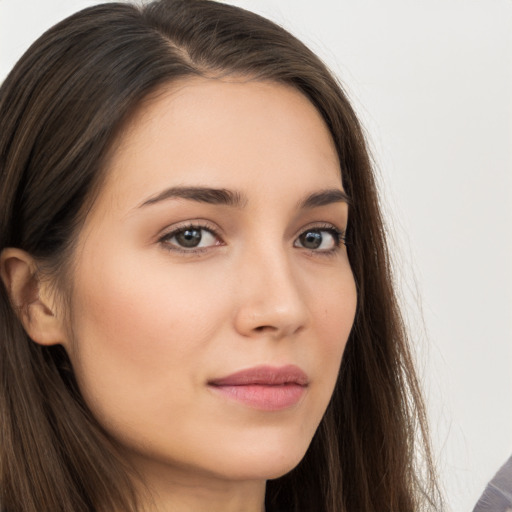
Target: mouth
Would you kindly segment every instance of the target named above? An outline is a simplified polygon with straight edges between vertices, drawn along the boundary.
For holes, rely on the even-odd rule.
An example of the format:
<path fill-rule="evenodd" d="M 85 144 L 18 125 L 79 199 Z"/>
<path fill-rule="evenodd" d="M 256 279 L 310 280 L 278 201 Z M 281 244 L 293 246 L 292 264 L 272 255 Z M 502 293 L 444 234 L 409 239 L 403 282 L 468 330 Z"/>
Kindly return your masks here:
<path fill-rule="evenodd" d="M 297 404 L 303 396 L 309 383 L 308 375 L 296 365 L 287 365 L 282 367 L 260 366 L 244 370 L 208 382 L 208 386 L 215 392 L 230 400 L 242 403 L 247 406 L 264 411 L 276 411 L 290 408 Z"/>

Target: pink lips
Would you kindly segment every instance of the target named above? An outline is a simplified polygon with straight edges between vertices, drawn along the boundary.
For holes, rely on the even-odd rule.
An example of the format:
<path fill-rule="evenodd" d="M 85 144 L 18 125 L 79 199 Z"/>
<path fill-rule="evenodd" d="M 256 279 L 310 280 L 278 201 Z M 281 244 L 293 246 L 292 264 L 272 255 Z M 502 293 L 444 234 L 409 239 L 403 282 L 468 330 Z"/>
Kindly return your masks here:
<path fill-rule="evenodd" d="M 301 369 L 294 365 L 289 365 L 281 367 L 260 366 L 238 372 L 209 382 L 209 386 L 214 390 L 229 398 L 243 403 L 254 408 L 269 411 L 275 411 L 288 408 L 298 403 L 304 393 L 309 381 L 308 377 Z"/>

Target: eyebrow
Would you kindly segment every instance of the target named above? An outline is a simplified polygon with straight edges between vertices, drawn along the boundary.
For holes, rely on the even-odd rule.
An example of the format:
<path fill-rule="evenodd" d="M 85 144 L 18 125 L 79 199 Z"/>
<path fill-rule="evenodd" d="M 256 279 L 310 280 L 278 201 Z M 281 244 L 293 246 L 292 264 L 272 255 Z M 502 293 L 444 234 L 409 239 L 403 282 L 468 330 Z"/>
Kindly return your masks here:
<path fill-rule="evenodd" d="M 216 205 L 224 205 L 239 208 L 243 208 L 248 200 L 244 195 L 238 192 L 222 188 L 216 188 L 196 186 L 180 186 L 168 188 L 155 196 L 148 199 L 141 204 L 140 207 L 157 203 L 169 199 L 186 199 L 198 202 Z"/>
<path fill-rule="evenodd" d="M 185 199 L 215 205 L 223 205 L 241 209 L 247 204 L 248 200 L 243 193 L 222 188 L 217 188 L 198 186 L 179 186 L 175 187 L 171 187 L 152 197 L 144 201 L 139 207 L 150 205 L 169 199 Z M 342 202 L 351 204 L 350 197 L 341 189 L 334 188 L 317 191 L 300 200 L 297 204 L 297 209 L 308 209 L 325 206 L 330 204 Z"/>
<path fill-rule="evenodd" d="M 325 206 L 330 204 L 343 202 L 349 205 L 353 203 L 347 193 L 340 189 L 326 189 L 321 191 L 313 193 L 309 195 L 298 203 L 298 209 L 307 209 Z"/>

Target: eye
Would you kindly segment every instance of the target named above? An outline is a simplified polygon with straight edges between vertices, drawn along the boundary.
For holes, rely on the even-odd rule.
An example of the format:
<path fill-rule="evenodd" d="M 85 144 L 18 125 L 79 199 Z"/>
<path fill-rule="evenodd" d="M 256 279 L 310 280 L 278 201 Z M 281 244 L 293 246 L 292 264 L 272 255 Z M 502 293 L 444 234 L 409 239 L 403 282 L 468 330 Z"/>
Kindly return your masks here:
<path fill-rule="evenodd" d="M 299 235 L 294 245 L 296 247 L 300 247 L 311 250 L 321 252 L 326 252 L 333 251 L 340 247 L 341 244 L 344 240 L 343 232 L 338 231 L 335 227 L 330 227 L 328 228 L 312 228 L 308 229 Z"/>
<path fill-rule="evenodd" d="M 171 249 L 176 250 L 188 250 L 201 249 L 220 244 L 219 240 L 213 231 L 203 226 L 185 226 L 169 233 L 160 239 L 161 242 Z"/>

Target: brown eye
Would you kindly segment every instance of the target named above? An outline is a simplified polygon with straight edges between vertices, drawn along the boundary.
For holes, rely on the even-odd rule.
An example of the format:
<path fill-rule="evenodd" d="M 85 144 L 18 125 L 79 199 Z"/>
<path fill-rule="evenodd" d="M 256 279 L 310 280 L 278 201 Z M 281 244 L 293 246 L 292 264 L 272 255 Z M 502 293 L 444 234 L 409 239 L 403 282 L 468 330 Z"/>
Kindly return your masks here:
<path fill-rule="evenodd" d="M 308 231 L 300 235 L 299 239 L 303 247 L 310 249 L 316 249 L 321 246 L 323 238 L 321 232 L 317 231 Z"/>
<path fill-rule="evenodd" d="M 176 241 L 180 246 L 188 248 L 197 247 L 200 243 L 202 238 L 202 234 L 200 229 L 188 229 L 178 232 L 174 237 Z"/>
<path fill-rule="evenodd" d="M 342 236 L 335 229 L 331 228 L 329 229 L 309 229 L 305 231 L 298 237 L 297 242 L 293 245 L 311 250 L 326 251 L 332 250 L 339 247 Z"/>
<path fill-rule="evenodd" d="M 164 236 L 161 240 L 167 247 L 174 248 L 177 250 L 191 250 L 205 248 L 216 245 L 219 243 L 215 234 L 209 229 L 199 226 L 190 226 L 178 229 Z"/>

